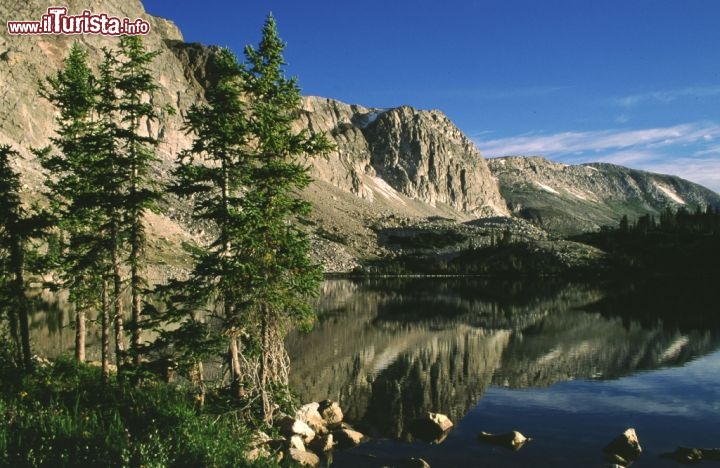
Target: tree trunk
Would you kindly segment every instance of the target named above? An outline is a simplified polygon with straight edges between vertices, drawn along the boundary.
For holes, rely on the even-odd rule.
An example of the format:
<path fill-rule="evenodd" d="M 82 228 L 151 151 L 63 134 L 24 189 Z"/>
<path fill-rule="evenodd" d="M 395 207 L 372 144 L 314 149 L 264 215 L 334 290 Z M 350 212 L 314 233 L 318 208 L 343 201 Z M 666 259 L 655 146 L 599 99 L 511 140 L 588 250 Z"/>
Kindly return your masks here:
<path fill-rule="evenodd" d="M 204 378 L 204 370 L 202 361 L 197 361 L 195 365 L 194 374 L 194 382 L 198 388 L 198 394 L 197 398 L 199 409 L 202 410 L 204 406 L 206 392 Z"/>
<path fill-rule="evenodd" d="M 117 239 L 118 235 L 116 226 L 113 226 L 111 245 L 111 260 L 113 267 L 113 311 L 115 327 L 115 344 L 116 364 L 119 371 L 123 363 L 125 350 L 124 341 L 122 296 L 122 280 L 120 262 L 117 244 Z"/>
<path fill-rule="evenodd" d="M 29 371 L 32 367 L 32 356 L 30 344 L 29 321 L 29 311 L 28 302 L 25 296 L 24 265 L 24 243 L 20 235 L 14 234 L 12 239 L 11 254 L 11 260 L 14 273 L 14 291 L 20 331 L 20 343 L 23 365 Z"/>
<path fill-rule="evenodd" d="M 272 410 L 270 398 L 268 390 L 268 377 L 270 352 L 270 346 L 268 332 L 267 311 L 266 306 L 261 306 L 261 339 L 260 362 L 260 390 L 263 407 L 264 421 L 271 424 L 272 418 Z"/>
<path fill-rule="evenodd" d="M 142 309 L 142 298 L 141 294 L 142 280 L 140 276 L 140 272 L 142 232 L 142 211 L 136 206 L 131 206 L 130 210 L 131 222 L 130 242 L 131 244 L 130 261 L 131 273 L 131 314 L 132 326 L 131 347 L 135 366 L 140 366 L 141 360 L 141 330 L 140 325 Z M 136 158 L 137 156 L 137 151 L 134 140 L 131 144 L 132 171 L 131 176 L 131 187 L 130 192 L 133 199 L 137 199 L 138 187 L 138 171 Z M 137 128 L 137 119 L 133 120 L 133 129 Z"/>
<path fill-rule="evenodd" d="M 12 352 L 13 357 L 19 363 L 23 362 L 23 355 L 20 335 L 19 316 L 18 308 L 13 301 L 10 306 L 10 310 L 8 310 L 9 329 L 13 347 Z"/>
<path fill-rule="evenodd" d="M 86 357 L 85 352 L 86 330 L 86 317 L 84 308 L 81 304 L 77 303 L 75 305 L 76 311 L 76 315 L 75 319 L 76 323 L 75 338 L 75 357 L 80 362 L 85 362 Z"/>
<path fill-rule="evenodd" d="M 103 378 L 106 383 L 109 379 L 109 354 L 110 350 L 109 335 L 109 283 L 106 277 L 103 279 L 102 290 L 102 300 L 101 323 L 101 361 Z"/>
<path fill-rule="evenodd" d="M 242 397 L 244 392 L 242 388 L 241 375 L 240 356 L 237 336 L 233 334 L 230 338 L 229 348 L 231 372 L 232 379 L 231 384 L 231 388 L 238 397 Z"/>
<path fill-rule="evenodd" d="M 141 362 L 141 329 L 140 324 L 141 318 L 142 302 L 141 289 L 142 281 L 139 271 L 140 254 L 139 219 L 135 219 L 133 228 L 131 252 L 131 285 L 132 307 L 132 330 L 131 347 L 133 354 L 134 365 L 139 366 Z"/>

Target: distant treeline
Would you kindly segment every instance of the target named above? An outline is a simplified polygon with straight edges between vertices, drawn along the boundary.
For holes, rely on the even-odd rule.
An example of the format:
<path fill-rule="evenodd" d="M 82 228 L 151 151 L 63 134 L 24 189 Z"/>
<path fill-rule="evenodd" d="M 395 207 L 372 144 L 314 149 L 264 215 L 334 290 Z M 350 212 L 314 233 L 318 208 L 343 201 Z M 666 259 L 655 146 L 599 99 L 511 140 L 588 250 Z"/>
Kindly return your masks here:
<path fill-rule="evenodd" d="M 624 215 L 617 227 L 607 227 L 596 233 L 589 233 L 574 237 L 573 240 L 592 245 L 608 253 L 613 270 L 628 271 L 645 271 L 649 273 L 672 274 L 717 275 L 720 270 L 720 212 L 711 206 L 703 210 L 690 211 L 683 207 L 675 211 L 668 208 L 658 216 L 648 214 L 631 221 Z"/>
<path fill-rule="evenodd" d="M 631 224 L 626 214 L 622 217 L 617 229 L 609 228 L 602 229 L 604 232 L 616 230 L 625 233 L 630 232 L 644 234 L 653 231 L 657 231 L 669 233 L 692 233 L 708 235 L 718 235 L 720 231 L 720 211 L 709 205 L 705 210 L 698 208 L 693 212 L 681 207 L 675 211 L 668 207 L 658 217 L 648 214 L 641 216 Z"/>

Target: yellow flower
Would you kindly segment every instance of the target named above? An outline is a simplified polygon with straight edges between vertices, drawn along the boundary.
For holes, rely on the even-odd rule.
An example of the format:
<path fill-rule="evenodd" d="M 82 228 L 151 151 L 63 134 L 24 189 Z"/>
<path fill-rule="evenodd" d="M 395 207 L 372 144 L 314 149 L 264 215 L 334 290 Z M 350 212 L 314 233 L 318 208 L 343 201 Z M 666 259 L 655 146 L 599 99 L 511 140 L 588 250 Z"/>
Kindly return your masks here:
<path fill-rule="evenodd" d="M 24 398 L 28 396 L 28 393 L 27 392 L 23 390 L 24 391 L 20 391 L 19 394 L 20 398 Z"/>

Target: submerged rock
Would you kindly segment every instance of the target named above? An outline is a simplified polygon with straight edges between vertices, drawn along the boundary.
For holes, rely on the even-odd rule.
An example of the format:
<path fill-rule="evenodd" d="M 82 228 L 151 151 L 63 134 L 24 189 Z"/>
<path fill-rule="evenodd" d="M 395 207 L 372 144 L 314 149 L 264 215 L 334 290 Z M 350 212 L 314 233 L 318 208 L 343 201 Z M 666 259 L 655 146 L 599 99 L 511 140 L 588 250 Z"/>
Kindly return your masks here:
<path fill-rule="evenodd" d="M 430 468 L 430 466 L 424 459 L 420 458 L 415 458 L 410 458 L 398 460 L 392 464 L 392 468 Z"/>
<path fill-rule="evenodd" d="M 614 439 L 603 449 L 609 462 L 618 464 L 625 467 L 629 466 L 635 461 L 642 451 L 637 434 L 633 428 L 629 428 L 625 432 Z"/>
<path fill-rule="evenodd" d="M 528 438 L 518 431 L 512 431 L 507 433 L 493 434 L 486 432 L 481 432 L 478 437 L 482 441 L 507 448 L 513 450 L 520 450 L 532 438 Z"/>
<path fill-rule="evenodd" d="M 426 414 L 412 421 L 409 426 L 409 430 L 412 435 L 417 438 L 425 441 L 438 443 L 442 441 L 453 426 L 452 421 L 445 415 L 438 413 L 427 412 Z"/>
<path fill-rule="evenodd" d="M 322 418 L 328 426 L 336 426 L 340 424 L 343 420 L 344 415 L 338 403 L 331 400 L 325 400 L 320 402 L 317 409 Z"/>
<path fill-rule="evenodd" d="M 347 448 L 356 446 L 360 444 L 363 440 L 365 436 L 363 434 L 348 427 L 343 427 L 333 432 L 333 436 L 339 446 L 343 448 Z"/>
<path fill-rule="evenodd" d="M 720 461 L 720 449 L 707 449 L 684 447 L 677 447 L 674 452 L 661 454 L 661 457 L 671 459 L 686 464 L 697 464 L 704 460 Z"/>

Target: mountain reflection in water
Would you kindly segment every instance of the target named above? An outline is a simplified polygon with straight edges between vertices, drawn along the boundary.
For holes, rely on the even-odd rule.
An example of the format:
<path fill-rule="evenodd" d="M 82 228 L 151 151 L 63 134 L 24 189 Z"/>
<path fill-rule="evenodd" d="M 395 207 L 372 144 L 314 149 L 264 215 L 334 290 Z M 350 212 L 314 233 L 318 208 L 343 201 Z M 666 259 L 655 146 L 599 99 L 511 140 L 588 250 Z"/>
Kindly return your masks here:
<path fill-rule="evenodd" d="M 286 340 L 292 360 L 291 383 L 305 402 L 331 398 L 340 402 L 348 419 L 372 435 L 408 439 L 406 424 L 425 411 L 443 412 L 456 422 L 475 406 L 490 386 L 514 388 L 545 387 L 565 380 L 615 378 L 640 371 L 681 364 L 719 348 L 718 327 L 701 324 L 697 314 L 664 308 L 675 304 L 661 297 L 669 292 L 677 297 L 676 289 L 659 289 L 655 286 L 615 288 L 551 281 L 500 282 L 477 279 L 385 279 L 359 280 L 326 280 L 318 305 L 320 319 L 311 333 L 294 333 Z"/>

